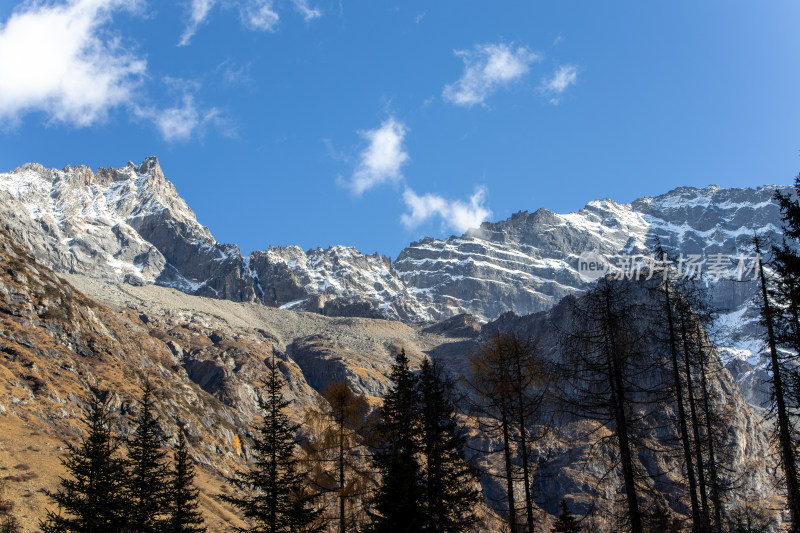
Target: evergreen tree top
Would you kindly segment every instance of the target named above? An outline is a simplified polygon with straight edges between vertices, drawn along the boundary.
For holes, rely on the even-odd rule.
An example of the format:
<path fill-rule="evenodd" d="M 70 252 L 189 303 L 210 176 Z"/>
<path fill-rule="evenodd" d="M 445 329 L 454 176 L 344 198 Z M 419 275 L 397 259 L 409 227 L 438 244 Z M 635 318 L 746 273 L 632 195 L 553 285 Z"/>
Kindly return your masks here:
<path fill-rule="evenodd" d="M 572 514 L 565 500 L 562 499 L 559 505 L 561 509 L 561 513 L 551 530 L 552 533 L 579 533 L 581 529 L 576 518 Z"/>

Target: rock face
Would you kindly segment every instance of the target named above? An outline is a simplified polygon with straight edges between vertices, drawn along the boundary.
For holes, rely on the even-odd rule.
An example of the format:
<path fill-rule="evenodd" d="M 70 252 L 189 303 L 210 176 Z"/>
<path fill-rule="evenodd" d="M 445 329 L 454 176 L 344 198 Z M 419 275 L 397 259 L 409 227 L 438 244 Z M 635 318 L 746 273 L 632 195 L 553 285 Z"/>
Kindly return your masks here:
<path fill-rule="evenodd" d="M 561 495 L 567 494 L 571 509 L 582 515 L 594 513 L 610 518 L 616 511 L 609 505 L 622 491 L 615 440 L 608 437 L 615 427 L 613 418 L 604 402 L 609 393 L 598 376 L 607 377 L 594 366 L 588 381 L 581 382 L 582 370 L 597 352 L 598 326 L 585 311 L 607 300 L 590 292 L 579 297 L 567 297 L 547 311 L 521 317 L 508 313 L 483 327 L 482 337 L 508 332 L 535 339 L 541 355 L 553 363 L 555 370 L 547 384 L 557 397 L 555 411 L 562 410 L 555 432 L 535 443 L 536 467 L 532 482 L 543 508 L 556 515 Z M 681 463 L 676 400 L 663 393 L 674 379 L 669 362 L 670 349 L 663 319 L 663 295 L 654 281 L 636 282 L 627 280 L 603 282 L 611 299 L 614 316 L 636 315 L 637 320 L 623 319 L 621 345 L 636 339 L 627 348 L 632 356 L 624 356 L 623 382 L 630 405 L 628 428 L 634 452 L 634 467 L 638 476 L 656 497 L 642 496 L 652 504 L 664 504 L 688 520 L 690 515 Z M 742 392 L 725 369 L 716 349 L 710 349 L 706 371 L 710 410 L 720 426 L 715 453 L 726 466 L 720 472 L 721 486 L 757 486 L 766 489 L 773 482 L 770 474 L 763 469 L 770 462 L 773 451 L 761 419 L 746 402 Z M 779 508 L 782 504 L 772 491 L 759 492 L 761 508 Z M 599 486 L 607 490 L 607 500 L 587 498 L 586 494 L 595 494 Z M 582 331 L 590 335 L 577 342 L 570 337 Z M 585 360 L 576 354 L 583 349 L 589 354 Z"/>
<path fill-rule="evenodd" d="M 350 247 L 337 246 L 305 252 L 297 246 L 271 247 L 267 250 L 253 252 L 249 259 L 249 268 L 257 293 L 264 304 L 289 309 L 312 311 L 332 316 L 356 316 L 416 322 L 432 319 L 430 313 L 419 305 L 396 273 L 389 258 L 378 254 L 365 255 Z"/>
<path fill-rule="evenodd" d="M 305 251 L 295 246 L 270 248 L 243 258 L 237 246 L 217 243 L 164 176 L 154 156 L 137 166 L 131 163 L 120 169 L 99 169 L 96 174 L 84 165 L 57 170 L 30 163 L 0 177 L 0 213 L 15 234 L 43 263 L 58 272 L 83 274 L 113 282 L 162 285 L 197 295 L 346 317 L 379 317 L 407 322 L 434 322 L 467 313 L 483 323 L 511 310 L 520 316 L 549 309 L 566 295 L 583 293 L 590 285 L 578 273 L 579 255 L 590 250 L 613 260 L 623 255 L 648 254 L 657 240 L 671 256 L 686 258 L 695 253 L 705 269 L 725 263 L 725 273 L 709 278 L 709 290 L 720 313 L 719 343 L 724 361 L 746 361 L 749 366 L 733 365 L 737 381 L 748 382 L 753 402 L 763 397 L 754 377 L 764 373 L 758 319 L 748 303 L 756 292 L 756 284 L 730 281 L 738 257 L 752 255 L 751 237 L 755 231 L 769 240 L 777 237 L 781 225 L 779 208 L 772 198 L 777 186 L 765 186 L 754 189 L 678 188 L 663 195 L 638 199 L 630 204 L 595 199 L 576 213 L 556 214 L 544 209 L 517 213 L 505 221 L 490 223 L 445 240 L 426 238 L 405 248 L 395 261 L 341 246 Z"/>
<path fill-rule="evenodd" d="M 257 303 L 209 299 L 158 286 L 107 283 L 95 276 L 56 274 L 38 263 L 4 228 L 0 228 L 0 383 L 0 463 L 52 464 L 37 477 L 13 484 L 13 499 L 24 502 L 26 526 L 32 530 L 48 503 L 39 489 L 52 488 L 63 471 L 57 462 L 65 439 L 73 440 L 82 433 L 80 418 L 90 386 L 111 391 L 116 431 L 129 436 L 137 398 L 145 376 L 155 385 L 160 430 L 172 446 L 180 430 L 186 433 L 202 484 L 201 502 L 210 531 L 229 531 L 242 522 L 215 499 L 225 488 L 219 474 L 243 467 L 252 456 L 251 428 L 258 415 L 259 384 L 265 375 L 265 361 L 274 355 L 286 382 L 292 420 L 301 422 L 304 409 L 319 400 L 319 394 L 332 380 L 343 379 L 375 407 L 387 390 L 394 355 L 404 349 L 415 369 L 425 355 L 437 360 L 456 377 L 465 371 L 465 354 L 474 349 L 490 327 L 539 332 L 542 341 L 553 348 L 569 314 L 570 296 L 551 310 L 524 317 L 508 313 L 483 330 L 470 315 L 459 315 L 434 325 L 354 317 L 331 317 L 271 308 Z M 601 475 L 603 464 L 586 463 L 597 448 L 589 436 L 607 434 L 602 421 L 559 422 L 547 439 L 537 444 L 535 488 L 548 497 L 540 502 L 540 509 L 552 515 L 560 498 L 566 498 L 582 513 L 595 504 L 601 510 L 613 507 L 619 485 L 614 476 L 601 486 L 585 472 Z M 765 434 L 725 370 L 717 367 L 712 385 L 717 403 L 725 408 L 726 446 L 734 452 L 731 474 L 742 478 L 755 493 L 774 493 L 765 476 L 770 466 Z M 675 437 L 666 430 L 672 411 L 668 404 L 653 422 L 652 445 L 636 459 L 644 473 L 679 472 L 673 460 L 652 451 Z M 667 476 L 651 486 L 680 513 L 685 508 L 679 482 Z M 488 476 L 482 483 L 488 502 L 499 494 L 499 485 Z M 498 453 L 474 458 L 489 470 L 497 468 Z M 475 450 L 493 449 L 473 431 Z M 613 461 L 613 454 L 601 448 L 602 457 Z M 554 350 L 549 356 L 556 360 L 562 355 Z"/>
<path fill-rule="evenodd" d="M 36 164 L 27 164 L 7 174 L 0 175 L 1 212 L 13 233 L 22 239 L 40 261 L 57 271 L 89 275 L 110 281 L 137 284 L 157 283 L 195 294 L 244 301 L 255 299 L 252 288 L 245 279 L 241 255 L 237 246 L 217 244 L 208 229 L 198 224 L 194 214 L 164 175 L 155 156 L 137 166 L 131 163 L 120 169 L 99 169 L 95 174 L 86 166 L 66 167 L 62 170 L 48 169 Z"/>

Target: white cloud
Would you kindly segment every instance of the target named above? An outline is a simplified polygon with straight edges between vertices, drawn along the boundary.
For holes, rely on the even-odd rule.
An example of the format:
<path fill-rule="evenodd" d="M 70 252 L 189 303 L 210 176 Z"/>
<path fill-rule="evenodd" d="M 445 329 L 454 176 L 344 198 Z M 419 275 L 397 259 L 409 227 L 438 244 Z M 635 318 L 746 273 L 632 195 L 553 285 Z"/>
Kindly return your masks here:
<path fill-rule="evenodd" d="M 184 46 L 189 44 L 191 38 L 196 32 L 201 24 L 205 21 L 214 5 L 216 4 L 216 0 L 192 0 L 191 5 L 190 21 L 181 38 L 178 46 Z"/>
<path fill-rule="evenodd" d="M 403 200 L 406 206 L 407 212 L 401 215 L 401 221 L 409 230 L 436 217 L 441 218 L 443 228 L 450 228 L 461 233 L 478 225 L 491 216 L 491 212 L 485 205 L 487 190 L 483 187 L 478 187 L 468 201 L 456 200 L 448 200 L 436 194 L 419 195 L 406 184 L 401 170 L 403 165 L 409 158 L 403 146 L 407 130 L 404 124 L 391 117 L 375 129 L 359 133 L 368 143 L 359 156 L 359 163 L 350 179 L 341 181 L 358 196 L 376 186 L 391 182 L 404 184 Z M 339 153 L 334 151 L 329 140 L 325 142 L 333 158 L 345 160 Z"/>
<path fill-rule="evenodd" d="M 212 9 L 218 4 L 223 8 L 238 9 L 243 25 L 252 30 L 274 32 L 280 21 L 280 16 L 275 7 L 275 0 L 226 0 L 222 2 L 218 0 L 191 0 L 188 24 L 179 42 L 179 46 L 189 45 L 191 39 L 203 23 L 207 20 Z M 321 17 L 322 13 L 319 9 L 310 6 L 308 0 L 292 0 L 293 5 L 306 21 Z"/>
<path fill-rule="evenodd" d="M 240 11 L 243 23 L 252 30 L 273 31 L 279 22 L 279 14 L 273 9 L 273 0 L 250 0 L 241 4 Z"/>
<path fill-rule="evenodd" d="M 128 101 L 146 70 L 146 61 L 125 49 L 117 38 L 102 27 L 116 10 L 135 10 L 141 6 L 138 0 L 71 0 L 62 4 L 52 5 L 28 3 L 14 12 L 0 29 L 0 119 L 15 123 L 27 112 L 42 111 L 53 121 L 69 123 L 79 126 L 87 126 L 104 119 L 110 109 Z"/>
<path fill-rule="evenodd" d="M 196 107 L 193 96 L 189 94 L 184 94 L 182 105 L 165 109 L 145 108 L 136 109 L 136 115 L 153 122 L 165 140 L 171 142 L 188 140 L 199 132 L 201 134 L 204 127 L 209 123 L 220 123 L 220 112 L 216 109 L 200 110 Z"/>
<path fill-rule="evenodd" d="M 463 74 L 455 83 L 445 86 L 442 94 L 445 101 L 458 105 L 470 107 L 476 104 L 482 104 L 492 93 L 525 75 L 529 70 L 529 66 L 532 62 L 542 60 L 541 55 L 530 51 L 525 47 L 518 47 L 514 49 L 505 43 L 476 45 L 473 50 L 456 50 L 455 54 L 463 59 L 465 66 Z"/>
<path fill-rule="evenodd" d="M 478 187 L 470 198 L 468 202 L 457 200 L 447 200 L 438 195 L 432 194 L 418 195 L 411 188 L 406 188 L 403 194 L 403 199 L 409 211 L 401 216 L 402 223 L 409 229 L 414 228 L 434 217 L 441 217 L 444 226 L 462 233 L 471 228 L 477 227 L 491 216 L 491 212 L 485 205 L 487 190 L 483 187 Z"/>
<path fill-rule="evenodd" d="M 311 8 L 308 4 L 308 0 L 292 0 L 296 8 L 303 16 L 306 21 L 308 21 L 320 17 L 322 14 L 320 10 L 315 8 Z"/>
<path fill-rule="evenodd" d="M 558 103 L 562 94 L 569 86 L 574 85 L 577 81 L 578 68 L 573 65 L 561 65 L 554 73 L 551 77 L 542 79 L 540 89 L 546 94 L 551 95 L 550 102 L 554 104 Z"/>
<path fill-rule="evenodd" d="M 379 128 L 360 133 L 363 138 L 368 141 L 368 146 L 361 152 L 359 164 L 351 178 L 347 184 L 355 194 L 359 195 L 377 185 L 402 179 L 401 167 L 409 158 L 408 154 L 404 151 L 403 142 L 407 131 L 405 126 L 392 117 L 383 122 Z"/>

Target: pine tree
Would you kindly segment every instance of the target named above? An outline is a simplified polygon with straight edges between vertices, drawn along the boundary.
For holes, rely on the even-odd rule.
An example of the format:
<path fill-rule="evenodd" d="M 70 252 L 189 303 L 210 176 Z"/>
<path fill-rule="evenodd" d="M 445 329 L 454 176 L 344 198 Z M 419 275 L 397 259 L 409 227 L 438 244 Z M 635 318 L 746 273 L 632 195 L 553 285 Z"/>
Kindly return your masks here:
<path fill-rule="evenodd" d="M 320 511 L 313 507 L 315 495 L 308 491 L 309 480 L 307 474 L 302 470 L 296 452 L 295 435 L 299 426 L 291 423 L 285 411 L 289 404 L 284 398 L 282 392 L 284 383 L 280 375 L 273 350 L 272 359 L 267 365 L 268 374 L 263 384 L 263 397 L 259 397 L 258 404 L 263 416 L 263 422 L 258 426 L 253 428 L 257 434 L 254 443 L 256 457 L 254 469 L 246 471 L 239 470 L 228 481 L 246 493 L 241 496 L 225 496 L 221 498 L 239 508 L 254 527 L 237 530 L 258 533 L 307 532 L 320 530 L 316 526 Z"/>
<path fill-rule="evenodd" d="M 551 529 L 551 533 L 579 533 L 581 529 L 576 518 L 572 514 L 565 500 L 561 500 L 559 505 L 561 509 L 561 513 Z"/>
<path fill-rule="evenodd" d="M 124 470 L 122 461 L 118 456 L 118 446 L 112 435 L 107 399 L 98 391 L 94 391 L 88 402 L 88 411 L 83 418 L 88 434 L 77 447 L 68 442 L 68 457 L 61 461 L 71 477 L 60 479 L 59 488 L 56 492 L 44 491 L 58 507 L 58 512 L 47 510 L 46 519 L 39 525 L 44 532 L 114 533 L 126 531 L 125 512 L 128 504 L 124 491 Z"/>
<path fill-rule="evenodd" d="M 139 411 L 134 432 L 128 441 L 128 455 L 126 463 L 128 471 L 127 488 L 131 502 L 129 513 L 129 530 L 139 533 L 159 533 L 164 527 L 169 510 L 168 493 L 168 469 L 166 465 L 166 453 L 163 449 L 164 439 L 160 432 L 152 396 L 154 388 L 149 380 L 145 380 L 142 391 L 142 396 L 139 400 Z"/>
<path fill-rule="evenodd" d="M 474 468 L 465 461 L 464 448 L 466 437 L 457 423 L 453 401 L 454 384 L 443 372 L 439 364 L 424 360 L 417 385 L 420 407 L 421 429 L 420 433 L 423 470 L 423 487 L 425 499 L 425 517 L 424 530 L 430 532 L 452 533 L 466 531 L 478 521 L 475 509 L 481 498 Z"/>
<path fill-rule="evenodd" d="M 396 357 L 390 378 L 394 384 L 384 399 L 384 404 L 381 410 L 378 431 L 380 443 L 374 454 L 375 464 L 383 476 L 373 503 L 374 513 L 371 529 L 374 532 L 414 532 L 419 531 L 424 521 L 423 512 L 423 497 L 420 474 L 420 467 L 417 460 L 419 445 L 417 437 L 420 429 L 420 416 L 416 386 L 416 378 L 410 370 L 409 362 L 403 350 Z"/>
<path fill-rule="evenodd" d="M 168 497 L 169 515 L 164 528 L 164 533 L 204 533 L 206 530 L 197 500 L 199 492 L 193 485 L 194 479 L 194 467 L 189 457 L 187 445 L 183 431 L 179 431 L 178 445 L 174 452 L 173 466 L 170 475 Z"/>
<path fill-rule="evenodd" d="M 22 529 L 13 513 L 14 504 L 11 500 L 0 499 L 0 533 L 21 533 Z M 5 480 L 0 480 L 0 497 L 4 496 L 6 485 Z"/>

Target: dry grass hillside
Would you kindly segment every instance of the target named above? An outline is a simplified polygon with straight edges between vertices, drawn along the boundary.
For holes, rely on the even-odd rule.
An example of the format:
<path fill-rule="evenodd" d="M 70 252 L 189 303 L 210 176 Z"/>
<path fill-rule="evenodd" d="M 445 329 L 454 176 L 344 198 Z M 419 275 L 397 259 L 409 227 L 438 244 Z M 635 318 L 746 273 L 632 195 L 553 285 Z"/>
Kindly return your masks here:
<path fill-rule="evenodd" d="M 0 231 L 0 469 L 4 479 L 1 497 L 16 502 L 14 512 L 26 531 L 34 531 L 48 501 L 39 490 L 54 487 L 63 471 L 60 462 L 67 442 L 77 442 L 83 431 L 80 418 L 90 386 L 110 391 L 119 434 L 128 436 L 141 384 L 146 376 L 156 387 L 161 430 L 170 446 L 177 441 L 177 431 L 185 431 L 196 463 L 202 504 L 210 531 L 225 531 L 239 522 L 234 512 L 216 497 L 228 489 L 221 476 L 248 459 L 249 427 L 256 419 L 257 386 L 265 369 L 264 362 L 275 348 L 289 386 L 288 394 L 296 421 L 331 380 L 345 379 L 375 406 L 384 392 L 393 355 L 402 348 L 416 361 L 438 347 L 465 342 L 395 322 L 353 318 L 333 318 L 186 295 L 174 290 L 151 286 L 139 287 L 108 285 L 82 276 L 58 276 L 39 264 L 4 231 Z M 242 442 L 241 452 L 234 441 Z"/>
<path fill-rule="evenodd" d="M 455 375 L 466 371 L 465 354 L 475 348 L 480 328 L 470 317 L 460 316 L 435 325 L 414 325 L 367 318 L 338 318 L 193 296 L 162 287 L 114 285 L 79 275 L 56 274 L 37 264 L 30 254 L 0 228 L 0 499 L 14 501 L 14 513 L 27 531 L 34 531 L 48 503 L 40 489 L 54 488 L 64 471 L 60 464 L 67 442 L 77 442 L 83 431 L 80 419 L 90 387 L 109 391 L 118 433 L 123 438 L 130 434 L 140 388 L 145 377 L 155 386 L 160 427 L 169 447 L 176 443 L 179 430 L 186 434 L 197 469 L 201 504 L 210 532 L 227 531 L 241 523 L 236 513 L 217 497 L 229 489 L 222 476 L 251 459 L 251 426 L 257 419 L 257 400 L 267 358 L 275 351 L 285 380 L 293 418 L 300 423 L 305 410 L 319 401 L 321 391 L 334 380 L 344 380 L 374 406 L 379 406 L 395 354 L 404 349 L 416 365 L 426 356 L 440 360 Z M 536 444 L 536 469 L 533 480 L 541 523 L 548 529 L 561 497 L 582 509 L 600 509 L 599 515 L 612 513 L 621 494 L 619 478 L 607 469 L 614 461 L 613 449 L 597 443 L 609 430 L 595 420 L 565 422 Z M 766 496 L 771 482 L 766 470 L 770 463 L 765 433 L 722 367 L 713 384 L 726 417 L 735 476 Z M 678 464 L 660 452 L 644 450 L 638 460 L 642 470 L 662 476 L 646 487 L 680 513 L 686 509 Z M 501 320 L 494 327 L 532 332 L 554 347 L 564 306 L 557 306 L 553 312 Z M 484 495 L 499 509 L 504 505 L 501 479 L 484 478 Z M 473 449 L 497 449 L 497 444 L 471 426 Z M 654 450 L 676 436 L 655 426 L 650 433 Z M 488 471 L 501 472 L 500 455 L 478 456 L 478 462 Z M 668 427 L 673 418 L 671 405 L 664 404 L 658 419 Z M 772 493 L 766 504 L 780 507 L 780 496 Z M 602 528 L 610 523 L 600 518 Z"/>

